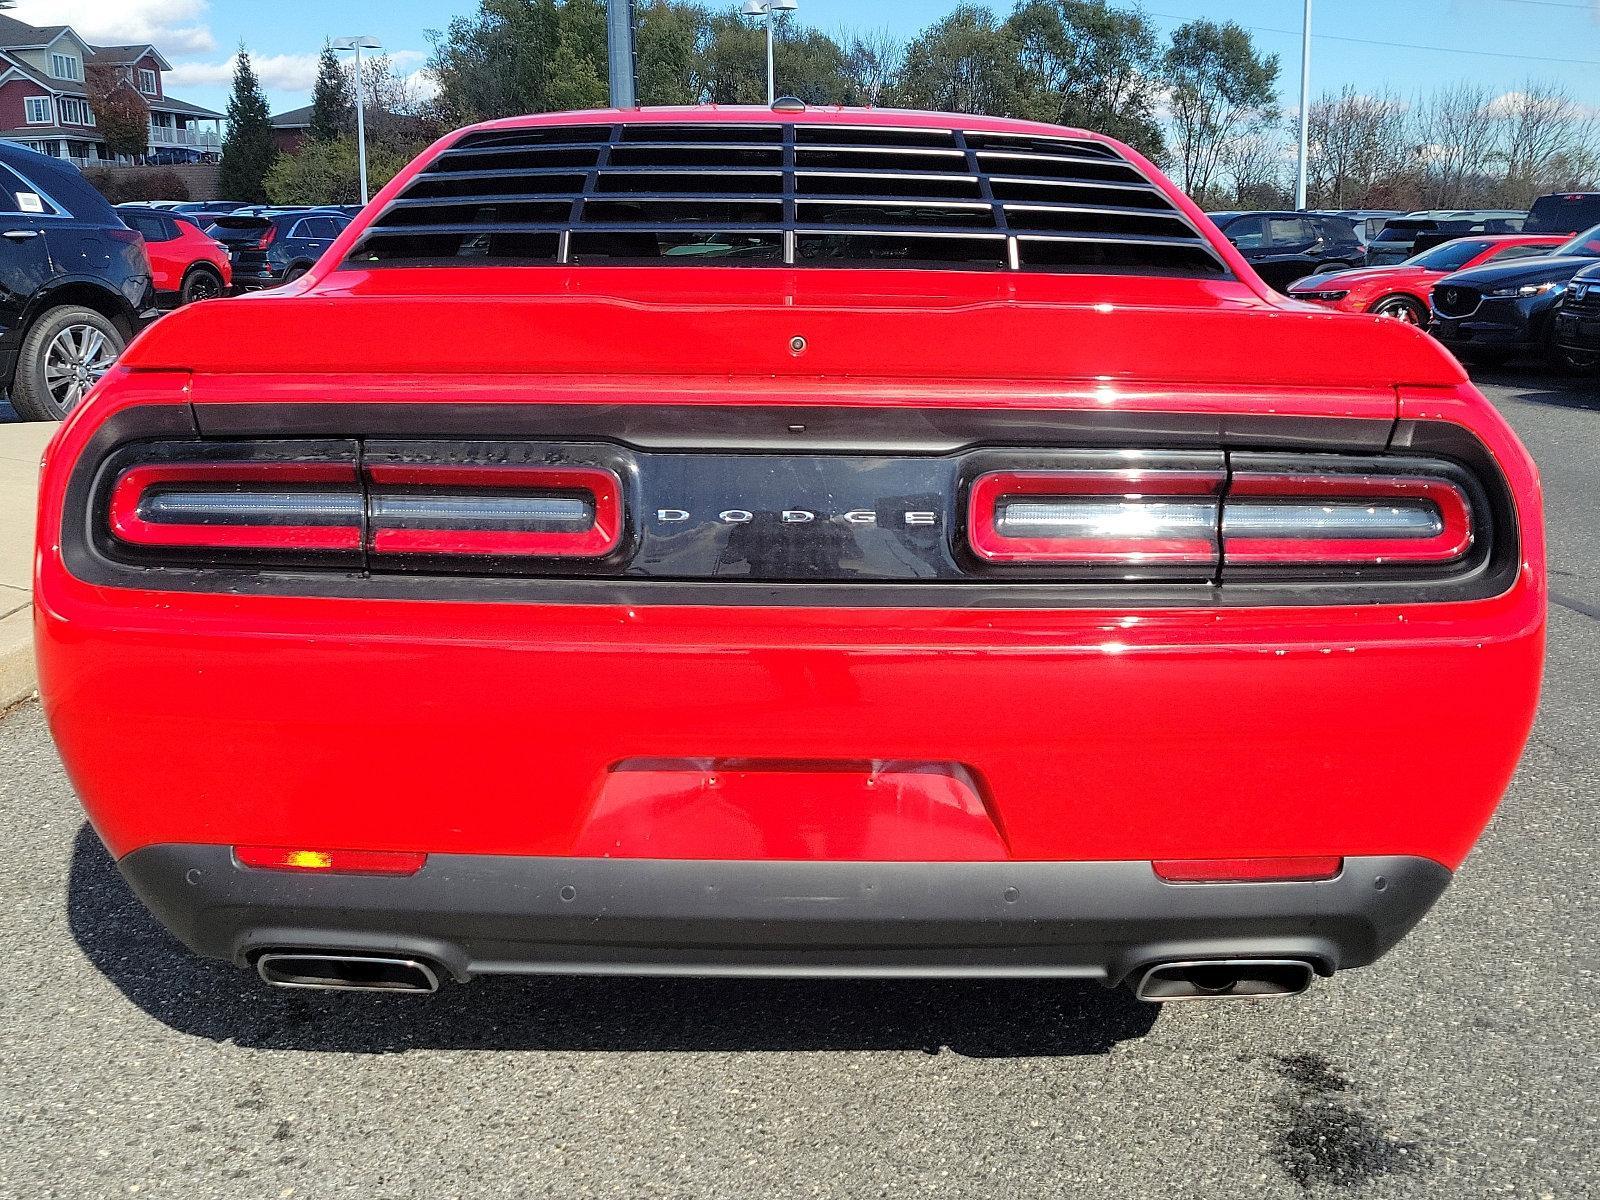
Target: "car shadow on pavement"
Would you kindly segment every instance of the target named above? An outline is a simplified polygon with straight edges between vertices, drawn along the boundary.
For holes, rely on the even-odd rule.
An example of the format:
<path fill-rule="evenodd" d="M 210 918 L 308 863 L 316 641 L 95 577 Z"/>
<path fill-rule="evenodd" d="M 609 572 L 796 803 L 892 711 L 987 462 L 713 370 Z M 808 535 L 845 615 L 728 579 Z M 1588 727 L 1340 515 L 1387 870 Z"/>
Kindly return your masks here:
<path fill-rule="evenodd" d="M 89 961 L 136 1006 L 178 1032 L 251 1048 L 360 1053 L 472 1049 L 587 1051 L 742 1051 L 945 1050 L 976 1058 L 1093 1055 L 1150 1031 L 1160 1010 L 1121 991 L 1077 981 L 883 981 L 532 977 L 485 977 L 423 997 L 271 989 L 237 967 L 196 957 L 162 928 L 133 895 L 91 828 L 82 826 L 73 845 L 67 901 L 70 931 Z"/>
<path fill-rule="evenodd" d="M 1564 376 L 1549 372 L 1540 373 L 1512 368 L 1473 368 L 1472 375 L 1475 384 L 1513 389 L 1519 393 L 1515 399 L 1525 402 L 1579 410 L 1600 411 L 1600 374 L 1581 376 Z"/>

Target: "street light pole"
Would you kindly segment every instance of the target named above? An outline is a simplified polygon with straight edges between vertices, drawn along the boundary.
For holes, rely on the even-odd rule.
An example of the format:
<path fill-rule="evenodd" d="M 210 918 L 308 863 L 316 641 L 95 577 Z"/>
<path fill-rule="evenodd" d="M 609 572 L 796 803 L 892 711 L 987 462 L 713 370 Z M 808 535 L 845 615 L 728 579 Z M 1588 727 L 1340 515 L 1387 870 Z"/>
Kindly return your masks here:
<path fill-rule="evenodd" d="M 363 48 L 372 49 L 381 48 L 381 43 L 375 38 L 367 36 L 338 39 L 332 43 L 333 48 L 353 50 L 355 57 L 355 101 L 357 130 L 359 186 L 362 206 L 367 205 L 369 198 L 364 123 L 364 106 L 363 83 L 361 68 L 361 52 Z"/>
<path fill-rule="evenodd" d="M 1302 73 L 1300 97 L 1298 159 L 1296 201 L 1296 210 L 1305 210 L 1307 202 L 1308 148 L 1310 88 L 1312 0 L 1304 0 L 1302 43 Z"/>
<path fill-rule="evenodd" d="M 776 100 L 774 57 L 774 41 L 773 26 L 774 14 L 778 12 L 794 12 L 798 7 L 798 0 L 746 0 L 741 10 L 744 16 L 764 16 L 765 28 L 767 79 L 767 103 L 770 108 Z"/>

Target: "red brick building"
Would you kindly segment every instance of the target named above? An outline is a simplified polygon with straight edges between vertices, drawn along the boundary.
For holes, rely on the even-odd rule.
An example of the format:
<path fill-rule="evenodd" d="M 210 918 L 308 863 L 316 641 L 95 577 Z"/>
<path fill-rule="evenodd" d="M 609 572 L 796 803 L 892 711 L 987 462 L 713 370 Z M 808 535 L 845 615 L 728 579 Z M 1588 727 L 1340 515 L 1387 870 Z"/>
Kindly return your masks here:
<path fill-rule="evenodd" d="M 213 158 L 220 152 L 220 113 L 168 96 L 161 76 L 172 67 L 153 45 L 92 46 L 66 25 L 38 27 L 0 15 L 0 137 L 56 157 L 69 158 L 82 166 L 134 161 L 110 155 L 97 131 L 86 85 L 97 71 L 131 85 L 148 111 L 150 124 L 149 152 L 139 161 L 163 163 L 195 162 Z"/>

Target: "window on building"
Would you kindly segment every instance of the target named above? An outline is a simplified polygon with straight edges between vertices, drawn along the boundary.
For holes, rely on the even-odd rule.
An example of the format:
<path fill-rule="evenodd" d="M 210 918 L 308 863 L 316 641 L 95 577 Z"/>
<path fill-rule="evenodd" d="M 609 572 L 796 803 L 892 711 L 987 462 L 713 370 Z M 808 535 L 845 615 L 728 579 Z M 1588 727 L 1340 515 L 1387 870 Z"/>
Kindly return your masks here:
<path fill-rule="evenodd" d="M 94 122 L 93 114 L 86 100 L 68 97 L 61 97 L 58 102 L 62 123 L 84 126 L 92 126 Z"/>
<path fill-rule="evenodd" d="M 82 63 L 76 56 L 54 53 L 51 56 L 51 73 L 56 78 L 71 80 L 82 80 Z"/>
<path fill-rule="evenodd" d="M 27 123 L 47 125 L 52 123 L 50 97 L 36 97 L 25 97 L 25 118 Z"/>
<path fill-rule="evenodd" d="M 153 70 L 141 68 L 137 71 L 138 89 L 142 94 L 154 96 L 158 94 L 158 84 L 157 73 Z"/>

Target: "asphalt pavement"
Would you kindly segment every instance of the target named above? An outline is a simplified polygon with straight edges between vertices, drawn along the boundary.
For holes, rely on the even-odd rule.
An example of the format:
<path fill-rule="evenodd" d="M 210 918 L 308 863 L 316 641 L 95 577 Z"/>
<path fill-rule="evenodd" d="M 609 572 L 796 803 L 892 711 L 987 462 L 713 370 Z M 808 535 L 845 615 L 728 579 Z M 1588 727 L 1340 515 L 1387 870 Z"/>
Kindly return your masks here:
<path fill-rule="evenodd" d="M 272 992 L 234 968 L 193 959 L 143 913 L 84 824 L 34 703 L 0 724 L 0 1197 L 897 1196 L 1068 1197 L 1579 1197 L 1600 1195 L 1600 1032 L 1595 935 L 1600 926 L 1600 672 L 1600 381 L 1486 371 L 1480 381 L 1534 450 L 1548 485 L 1553 587 L 1549 665 L 1541 717 L 1511 793 L 1478 850 L 1432 916 L 1375 968 L 1342 974 L 1300 999 L 1154 1008 L 1092 985 L 1052 983 L 881 983 L 486 979 L 424 998 Z"/>

